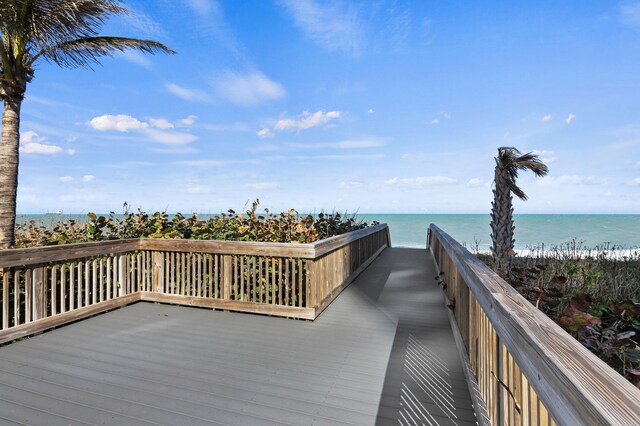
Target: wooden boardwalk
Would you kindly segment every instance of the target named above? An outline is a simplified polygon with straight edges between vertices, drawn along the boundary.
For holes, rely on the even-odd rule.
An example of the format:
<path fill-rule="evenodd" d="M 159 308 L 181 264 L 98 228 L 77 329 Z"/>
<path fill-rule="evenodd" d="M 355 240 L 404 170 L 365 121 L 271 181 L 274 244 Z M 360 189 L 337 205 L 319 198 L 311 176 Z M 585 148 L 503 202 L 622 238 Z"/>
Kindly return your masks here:
<path fill-rule="evenodd" d="M 139 303 L 54 330 L 0 348 L 0 424 L 57 425 L 105 424 L 120 425 L 156 424 L 171 425 L 229 424 L 234 425 L 289 424 L 295 425 L 452 424 L 475 424 L 475 415 L 440 289 L 435 282 L 433 261 L 425 249 L 387 249 L 313 322 L 147 303 Z"/>

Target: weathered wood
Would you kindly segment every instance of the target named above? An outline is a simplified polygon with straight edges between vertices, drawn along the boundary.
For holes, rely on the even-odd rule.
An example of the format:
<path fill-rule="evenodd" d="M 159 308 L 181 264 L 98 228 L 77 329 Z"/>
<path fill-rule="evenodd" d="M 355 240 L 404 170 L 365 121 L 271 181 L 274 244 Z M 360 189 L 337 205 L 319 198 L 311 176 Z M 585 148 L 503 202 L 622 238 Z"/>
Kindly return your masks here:
<path fill-rule="evenodd" d="M 191 296 L 185 296 L 162 294 L 151 292 L 140 292 L 141 300 L 146 301 L 177 304 L 180 305 L 213 308 L 239 312 L 255 313 L 259 314 L 304 319 L 314 319 L 315 313 L 314 309 L 285 306 L 243 301 L 202 298 Z"/>
<path fill-rule="evenodd" d="M 121 240 L 98 242 L 71 244 L 56 246 L 37 247 L 31 248 L 0 250 L 0 268 L 6 268 L 58 262 L 74 259 L 102 256 L 109 254 L 123 253 L 139 249 L 140 239 L 128 239 L 126 240 Z"/>
<path fill-rule="evenodd" d="M 597 357 L 584 348 L 544 314 L 538 310 L 484 264 L 436 226 L 431 224 L 430 231 L 431 247 L 440 244 L 473 294 L 499 339 L 509 352 L 532 388 L 529 397 L 535 392 L 544 403 L 537 409 L 529 402 L 529 414 L 538 416 L 536 423 L 547 424 L 555 419 L 559 424 L 591 424 L 636 425 L 640 416 L 640 391 Z M 496 363 L 492 362 L 489 366 L 495 371 Z M 549 419 L 547 408 L 554 419 Z"/>
<path fill-rule="evenodd" d="M 45 284 L 44 267 L 36 267 L 33 271 L 33 320 L 38 320 L 46 317 L 46 312 L 45 297 L 46 293 Z"/>
<path fill-rule="evenodd" d="M 235 255 L 262 256 L 289 257 L 312 258 L 316 255 L 313 244 L 281 243 L 222 241 L 206 240 L 158 239 L 144 238 L 140 240 L 140 247 L 145 250 L 171 251 L 184 252 Z"/>
<path fill-rule="evenodd" d="M 230 300 L 231 293 L 232 277 L 232 256 L 224 255 L 222 258 L 222 300 Z"/>
<path fill-rule="evenodd" d="M 2 273 L 2 329 L 5 329 L 9 327 L 9 303 L 10 281 L 10 272 L 7 270 L 3 270 Z"/>
<path fill-rule="evenodd" d="M 314 258 L 320 257 L 354 241 L 363 239 L 363 238 L 379 232 L 386 232 L 387 224 L 380 224 L 378 225 L 372 226 L 358 230 L 328 238 L 311 244 L 314 249 Z M 305 257 L 303 256 L 294 256 L 297 257 Z"/>
<path fill-rule="evenodd" d="M 317 318 L 330 304 L 342 291 L 366 269 L 384 250 L 386 246 L 381 247 L 368 259 L 357 269 L 347 277 L 344 281 L 325 296 L 315 308 L 315 317 Z"/>
<path fill-rule="evenodd" d="M 153 261 L 152 278 L 153 282 L 151 291 L 162 293 L 164 292 L 164 283 L 165 275 L 164 270 L 165 266 L 164 261 L 164 254 L 160 252 L 153 252 Z"/>
<path fill-rule="evenodd" d="M 140 300 L 140 293 L 136 293 L 131 295 L 121 297 L 105 302 L 76 309 L 75 310 L 38 320 L 0 331 L 0 344 L 21 338 L 72 322 L 112 309 L 122 307 Z"/>

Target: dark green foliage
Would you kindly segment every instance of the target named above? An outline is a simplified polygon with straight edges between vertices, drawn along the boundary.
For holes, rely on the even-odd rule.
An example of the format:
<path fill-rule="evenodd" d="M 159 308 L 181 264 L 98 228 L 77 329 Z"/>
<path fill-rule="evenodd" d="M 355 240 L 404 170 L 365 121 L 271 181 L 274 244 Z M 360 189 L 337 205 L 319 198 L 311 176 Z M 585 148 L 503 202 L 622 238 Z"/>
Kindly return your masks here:
<path fill-rule="evenodd" d="M 126 210 L 122 218 L 113 212 L 107 217 L 89 213 L 86 222 L 80 223 L 73 220 L 56 222 L 48 227 L 34 221 L 16 226 L 16 247 L 27 247 L 143 237 L 158 238 L 276 242 L 308 243 L 336 235 L 368 227 L 367 223 L 358 221 L 354 215 L 343 215 L 339 213 L 321 213 L 316 216 L 310 215 L 301 215 L 293 209 L 276 215 L 265 209 L 263 214 L 257 214 L 259 199 L 252 203 L 251 208 L 241 214 L 229 209 L 227 213 L 204 220 L 199 220 L 196 212 L 187 218 L 179 213 L 171 217 L 165 212 L 146 213 L 140 209 L 136 213 Z"/>

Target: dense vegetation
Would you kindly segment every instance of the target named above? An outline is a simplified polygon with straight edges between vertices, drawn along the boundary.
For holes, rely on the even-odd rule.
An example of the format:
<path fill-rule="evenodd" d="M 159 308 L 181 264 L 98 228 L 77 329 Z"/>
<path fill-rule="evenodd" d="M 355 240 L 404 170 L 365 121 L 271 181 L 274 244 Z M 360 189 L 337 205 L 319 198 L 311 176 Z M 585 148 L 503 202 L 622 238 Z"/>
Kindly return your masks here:
<path fill-rule="evenodd" d="M 640 335 L 640 249 L 619 251 L 614 247 L 604 246 L 591 249 L 583 247 L 580 242 L 573 241 L 547 251 L 533 250 L 527 255 L 514 257 L 511 269 L 502 276 L 521 294 L 595 354 L 637 386 L 640 387 L 640 348 L 638 344 Z M 487 263 L 492 262 L 489 255 L 475 254 Z"/>
<path fill-rule="evenodd" d="M 16 247 L 28 247 L 143 237 L 212 240 L 309 243 L 333 236 L 367 227 L 368 223 L 357 220 L 355 216 L 337 213 L 320 213 L 316 215 L 301 215 L 293 209 L 275 215 L 265 208 L 263 214 L 256 214 L 260 201 L 256 199 L 245 213 L 237 213 L 231 210 L 224 214 L 203 220 L 198 219 L 197 213 L 187 217 L 179 213 L 171 216 L 165 212 L 146 213 L 140 210 L 136 212 L 125 211 L 124 215 L 117 215 L 112 211 L 107 217 L 88 212 L 87 221 L 80 222 L 72 220 L 55 222 L 49 226 L 34 221 L 16 226 Z"/>

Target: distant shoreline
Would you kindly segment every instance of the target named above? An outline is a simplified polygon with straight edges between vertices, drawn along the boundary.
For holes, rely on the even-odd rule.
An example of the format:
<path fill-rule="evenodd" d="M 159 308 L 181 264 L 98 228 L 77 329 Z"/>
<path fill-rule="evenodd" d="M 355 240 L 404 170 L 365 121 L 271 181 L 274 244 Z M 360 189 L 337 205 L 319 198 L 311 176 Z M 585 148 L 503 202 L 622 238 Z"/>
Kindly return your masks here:
<path fill-rule="evenodd" d="M 606 245 L 625 248 L 640 247 L 640 214 L 514 214 L 516 249 L 528 251 L 531 247 L 560 245 L 576 240 L 583 243 L 583 247 L 593 248 Z M 427 230 L 430 224 L 434 223 L 458 241 L 466 245 L 471 250 L 488 250 L 491 244 L 490 233 L 490 217 L 488 213 L 484 214 L 385 214 L 357 213 L 357 219 L 369 222 L 376 221 L 389 224 L 393 246 L 401 247 L 425 248 Z M 17 222 L 21 225 L 33 220 L 47 226 L 61 220 L 73 220 L 80 222 L 87 220 L 87 214 L 73 214 L 65 213 L 61 215 L 35 214 L 31 215 L 21 214 L 17 215 Z M 205 219 L 219 214 L 198 214 L 199 218 Z"/>

